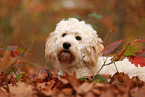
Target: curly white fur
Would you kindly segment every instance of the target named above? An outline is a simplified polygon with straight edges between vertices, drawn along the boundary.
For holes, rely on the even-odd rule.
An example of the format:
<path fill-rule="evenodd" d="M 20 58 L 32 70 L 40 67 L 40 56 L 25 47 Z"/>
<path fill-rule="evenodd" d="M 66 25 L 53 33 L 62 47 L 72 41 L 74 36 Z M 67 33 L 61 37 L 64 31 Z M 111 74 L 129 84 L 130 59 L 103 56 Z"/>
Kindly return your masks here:
<path fill-rule="evenodd" d="M 69 18 L 69 20 L 63 20 L 58 23 L 54 32 L 52 32 L 47 40 L 46 45 L 45 52 L 46 60 L 55 64 L 58 66 L 60 73 L 58 74 L 64 74 L 64 72 L 66 72 L 70 74 L 76 73 L 77 78 L 95 75 L 97 71 L 98 71 L 105 61 L 103 57 L 101 57 L 100 51 L 102 51 L 104 47 L 101 43 L 103 41 L 97 36 L 97 32 L 93 29 L 91 25 L 87 24 L 83 21 L 80 21 L 74 18 Z M 136 67 L 125 59 L 126 60 L 122 61 L 116 63 L 117 67 L 120 72 L 128 73 L 130 77 L 135 76 L 139 76 L 140 79 L 145 80 L 145 68 L 137 67 Z M 105 74 L 114 74 L 116 71 L 114 65 L 110 65 L 103 68 L 100 73 Z M 107 63 L 110 62 L 109 57 L 107 61 Z"/>

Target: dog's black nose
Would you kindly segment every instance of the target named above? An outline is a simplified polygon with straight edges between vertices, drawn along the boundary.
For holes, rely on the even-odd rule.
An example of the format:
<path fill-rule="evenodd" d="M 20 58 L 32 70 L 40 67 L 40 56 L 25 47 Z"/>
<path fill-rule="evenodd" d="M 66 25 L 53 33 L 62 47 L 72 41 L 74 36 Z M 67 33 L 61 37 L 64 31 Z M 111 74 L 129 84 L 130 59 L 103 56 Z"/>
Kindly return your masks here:
<path fill-rule="evenodd" d="M 67 42 L 63 43 L 63 48 L 65 49 L 69 49 L 71 46 L 71 44 Z"/>

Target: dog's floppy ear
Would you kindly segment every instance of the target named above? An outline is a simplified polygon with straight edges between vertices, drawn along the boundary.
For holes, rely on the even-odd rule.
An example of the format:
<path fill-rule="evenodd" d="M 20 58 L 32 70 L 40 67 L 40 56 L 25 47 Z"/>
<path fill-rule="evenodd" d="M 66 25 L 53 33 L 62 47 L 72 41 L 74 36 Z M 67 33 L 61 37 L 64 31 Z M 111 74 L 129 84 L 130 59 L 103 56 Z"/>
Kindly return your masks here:
<path fill-rule="evenodd" d="M 56 47 L 55 43 L 57 38 L 56 38 L 54 34 L 56 33 L 52 32 L 52 34 L 51 32 L 46 42 L 45 49 L 45 57 L 48 62 L 52 62 L 55 58 L 55 54 L 54 56 L 55 50 L 55 45 Z"/>
<path fill-rule="evenodd" d="M 95 36 L 94 41 L 92 42 L 94 49 L 95 47 L 96 52 L 94 52 L 98 55 L 100 55 L 102 50 L 104 49 L 104 46 L 102 44 L 102 39 L 100 38 L 97 37 L 99 36 Z"/>
<path fill-rule="evenodd" d="M 93 39 L 90 44 L 91 44 L 91 46 L 84 48 L 86 49 L 85 56 L 83 61 L 88 63 L 94 66 L 97 64 L 98 58 L 101 54 L 100 52 L 104 49 L 104 47 L 101 43 L 102 41 L 100 37 L 99 39 L 97 35 L 96 35 L 91 39 Z"/>

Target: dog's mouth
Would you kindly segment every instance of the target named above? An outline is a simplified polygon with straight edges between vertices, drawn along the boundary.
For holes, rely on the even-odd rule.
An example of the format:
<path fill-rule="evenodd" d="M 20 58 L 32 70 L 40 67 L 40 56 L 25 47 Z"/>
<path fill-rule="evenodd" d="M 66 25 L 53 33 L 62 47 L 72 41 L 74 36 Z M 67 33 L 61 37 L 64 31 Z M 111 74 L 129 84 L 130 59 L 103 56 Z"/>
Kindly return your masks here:
<path fill-rule="evenodd" d="M 63 50 L 59 52 L 57 56 L 58 56 L 58 59 L 60 63 L 67 64 L 69 65 L 72 64 L 73 60 L 74 62 L 74 57 L 71 51 L 69 50 Z"/>
<path fill-rule="evenodd" d="M 70 51 L 66 50 L 65 50 L 63 51 L 62 52 L 62 53 L 66 53 L 71 54 Z"/>

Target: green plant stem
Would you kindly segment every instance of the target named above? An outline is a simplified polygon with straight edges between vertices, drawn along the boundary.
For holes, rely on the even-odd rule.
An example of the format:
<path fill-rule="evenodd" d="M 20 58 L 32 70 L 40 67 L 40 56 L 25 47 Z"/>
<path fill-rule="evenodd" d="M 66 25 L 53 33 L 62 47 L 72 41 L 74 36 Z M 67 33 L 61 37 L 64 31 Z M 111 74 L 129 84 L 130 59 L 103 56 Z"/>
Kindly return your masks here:
<path fill-rule="evenodd" d="M 117 73 L 119 72 L 115 63 L 114 61 L 114 65 L 116 69 Z"/>
<path fill-rule="evenodd" d="M 107 64 L 106 65 L 104 61 L 104 63 L 101 67 L 97 73 L 93 78 L 93 81 L 99 73 L 103 68 L 105 66 L 109 65 L 116 62 L 113 61 L 111 62 Z"/>

